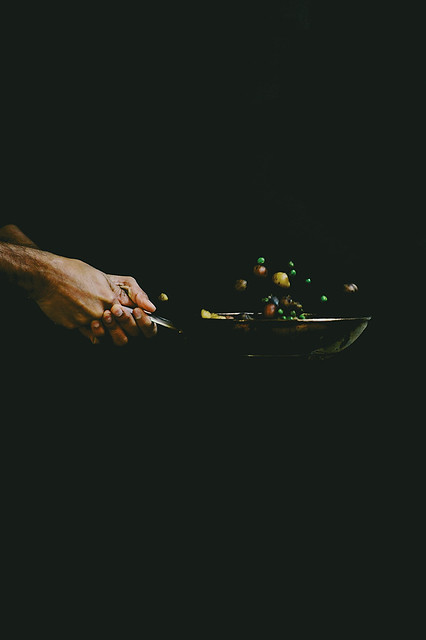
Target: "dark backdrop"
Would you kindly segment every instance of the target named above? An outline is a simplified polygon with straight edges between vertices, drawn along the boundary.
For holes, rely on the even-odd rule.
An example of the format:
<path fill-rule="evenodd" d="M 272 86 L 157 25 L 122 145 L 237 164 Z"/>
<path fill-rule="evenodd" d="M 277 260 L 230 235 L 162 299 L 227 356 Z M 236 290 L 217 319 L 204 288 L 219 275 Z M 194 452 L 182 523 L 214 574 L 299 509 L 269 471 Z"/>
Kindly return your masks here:
<path fill-rule="evenodd" d="M 420 83 L 421 46 L 414 15 L 406 10 L 352 2 L 341 3 L 289 0 L 250 7 L 205 5 L 197 10 L 179 7 L 105 11 L 100 15 L 70 9 L 47 15 L 25 12 L 8 21 L 6 92 L 4 202 L 5 217 L 18 220 L 43 247 L 85 260 L 108 272 L 134 275 L 151 296 L 165 289 L 184 311 L 217 304 L 231 281 L 260 255 L 312 265 L 327 277 L 357 282 L 363 294 L 363 309 L 384 316 L 394 295 L 408 297 L 416 308 L 424 239 L 420 225 L 423 196 L 416 153 L 422 139 Z"/>
<path fill-rule="evenodd" d="M 50 556 L 54 564 L 53 583 L 57 586 L 58 568 L 81 588 L 89 567 L 104 578 L 115 569 L 143 560 L 142 582 L 161 609 L 184 590 L 183 576 L 198 588 L 184 601 L 207 603 L 210 584 L 215 620 L 228 582 L 234 604 L 237 578 L 259 569 L 262 586 L 272 582 L 282 558 L 289 576 L 289 549 L 297 561 L 296 585 L 302 557 L 311 576 L 339 586 L 328 594 L 348 611 L 348 602 L 360 603 L 359 583 L 384 622 L 376 593 L 399 593 L 399 585 L 415 583 L 406 572 L 413 554 L 423 465 L 417 399 L 423 396 L 421 368 L 401 366 L 398 355 L 407 351 L 408 335 L 418 337 L 410 318 L 417 318 L 424 242 L 420 222 L 424 201 L 417 150 L 424 148 L 421 58 L 423 37 L 415 10 L 406 3 L 340 2 L 284 0 L 277 3 L 198 3 L 197 9 L 148 2 L 136 13 L 123 4 L 89 13 L 87 6 L 42 12 L 39 3 L 2 22 L 4 34 L 3 205 L 4 217 L 19 221 L 41 246 L 83 259 L 107 271 L 134 274 L 149 293 L 165 288 L 189 310 L 222 295 L 230 274 L 259 255 L 291 256 L 318 265 L 326 275 L 350 278 L 366 289 L 374 318 L 364 335 L 340 356 L 325 362 L 270 360 L 218 361 L 161 351 L 161 342 L 140 341 L 122 350 L 95 348 L 86 340 L 38 321 L 27 304 L 11 310 L 8 296 L 1 298 L 2 436 L 13 438 L 4 448 L 5 502 L 11 503 L 4 530 L 18 547 L 13 560 L 38 569 L 48 577 Z M 410 544 L 400 544 L 405 531 Z"/>

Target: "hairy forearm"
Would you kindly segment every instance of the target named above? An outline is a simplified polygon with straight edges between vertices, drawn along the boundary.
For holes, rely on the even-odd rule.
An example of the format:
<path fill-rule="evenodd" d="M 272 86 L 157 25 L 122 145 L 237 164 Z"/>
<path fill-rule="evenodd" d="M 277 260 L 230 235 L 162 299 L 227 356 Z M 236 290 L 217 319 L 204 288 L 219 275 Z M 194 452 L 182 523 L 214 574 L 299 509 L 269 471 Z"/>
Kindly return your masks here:
<path fill-rule="evenodd" d="M 40 280 L 40 278 L 46 269 L 46 264 L 52 256 L 46 252 L 41 252 L 37 246 L 19 227 L 14 224 L 8 224 L 0 228 L 0 275 L 12 284 L 19 286 L 30 295 L 33 293 Z"/>
<path fill-rule="evenodd" d="M 8 224 L 0 228 L 0 243 L 2 241 L 29 247 L 38 248 L 37 246 L 20 228 L 13 224 Z"/>
<path fill-rule="evenodd" d="M 54 255 L 31 246 L 16 244 L 6 241 L 0 240 L 0 275 L 12 284 L 21 288 L 30 296 L 39 288 L 44 276 L 48 269 L 49 265 L 55 257 Z"/>
<path fill-rule="evenodd" d="M 0 279 L 8 281 L 12 286 L 19 288 L 35 301 L 46 316 L 55 323 L 69 329 L 77 328 L 85 335 L 96 340 L 104 335 L 104 328 L 95 336 L 92 332 L 91 323 L 97 320 L 97 326 L 101 329 L 100 321 L 107 310 L 109 322 L 107 329 L 116 345 L 121 346 L 127 342 L 127 337 L 140 331 L 148 337 L 155 335 L 155 326 L 143 310 L 150 312 L 155 311 L 155 306 L 133 278 L 129 276 L 108 275 L 80 260 L 57 255 L 40 249 L 15 225 L 7 225 L 0 228 Z M 133 317 L 129 311 L 125 312 L 122 307 L 139 305 L 140 314 Z M 113 319 L 110 310 L 119 306 L 117 317 L 124 318 L 117 324 Z"/>

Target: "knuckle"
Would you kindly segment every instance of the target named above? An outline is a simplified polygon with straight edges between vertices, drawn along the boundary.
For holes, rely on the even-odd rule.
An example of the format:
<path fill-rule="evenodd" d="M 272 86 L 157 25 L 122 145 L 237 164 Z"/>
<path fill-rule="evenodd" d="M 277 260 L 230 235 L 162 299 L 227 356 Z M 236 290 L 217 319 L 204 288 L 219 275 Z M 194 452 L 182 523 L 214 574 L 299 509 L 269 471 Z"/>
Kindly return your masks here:
<path fill-rule="evenodd" d="M 156 336 L 158 330 L 157 325 L 156 323 L 152 322 L 151 323 L 151 324 L 145 328 L 144 333 L 147 338 L 152 338 L 155 336 Z"/>
<path fill-rule="evenodd" d="M 115 292 L 112 290 L 106 295 L 105 302 L 108 307 L 112 307 L 117 300 L 117 296 L 120 291 L 116 292 Z"/>
<path fill-rule="evenodd" d="M 118 334 L 115 337 L 115 338 L 114 342 L 117 347 L 123 347 L 127 345 L 128 341 L 128 339 L 126 335 L 122 335 Z"/>

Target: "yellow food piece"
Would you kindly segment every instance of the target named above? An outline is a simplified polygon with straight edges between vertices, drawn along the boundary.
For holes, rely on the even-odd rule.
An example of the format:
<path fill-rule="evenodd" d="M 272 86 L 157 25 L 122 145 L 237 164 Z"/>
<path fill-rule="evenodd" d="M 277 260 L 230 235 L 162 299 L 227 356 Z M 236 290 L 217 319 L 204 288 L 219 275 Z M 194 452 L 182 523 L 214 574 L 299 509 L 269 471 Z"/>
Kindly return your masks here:
<path fill-rule="evenodd" d="M 207 319 L 226 319 L 226 316 L 211 312 L 205 309 L 202 309 L 201 312 L 201 317 Z"/>
<path fill-rule="evenodd" d="M 273 274 L 273 283 L 277 285 L 284 288 L 289 288 L 290 286 L 290 282 L 287 273 L 283 272 L 277 272 Z"/>

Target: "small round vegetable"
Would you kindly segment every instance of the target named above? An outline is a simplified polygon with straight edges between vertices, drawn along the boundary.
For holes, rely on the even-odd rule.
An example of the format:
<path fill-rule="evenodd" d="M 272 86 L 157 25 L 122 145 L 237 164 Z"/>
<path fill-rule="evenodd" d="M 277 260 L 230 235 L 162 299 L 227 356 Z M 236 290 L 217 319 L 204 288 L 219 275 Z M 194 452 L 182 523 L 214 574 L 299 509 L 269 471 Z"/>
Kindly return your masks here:
<path fill-rule="evenodd" d="M 288 276 L 285 272 L 277 272 L 273 274 L 273 283 L 277 285 L 284 288 L 289 288 L 290 286 L 290 282 Z"/>
<path fill-rule="evenodd" d="M 263 315 L 267 318 L 273 318 L 275 315 L 277 307 L 274 303 L 271 302 L 266 304 L 263 311 Z"/>
<path fill-rule="evenodd" d="M 280 303 L 283 307 L 289 307 L 293 305 L 293 301 L 290 295 L 288 295 L 281 298 Z"/>
<path fill-rule="evenodd" d="M 254 276 L 255 275 L 259 277 L 266 277 L 268 273 L 268 271 L 266 267 L 262 264 L 256 264 L 253 269 Z"/>
<path fill-rule="evenodd" d="M 312 283 L 311 282 L 311 278 L 309 277 L 308 277 L 305 279 L 305 283 L 308 284 Z"/>
<path fill-rule="evenodd" d="M 162 302 L 164 302 L 168 301 L 168 297 L 166 293 L 162 292 L 158 297 L 158 300 Z"/>
<path fill-rule="evenodd" d="M 325 303 L 326 301 L 327 303 L 328 299 L 326 295 L 322 295 L 320 298 L 321 302 Z"/>
<path fill-rule="evenodd" d="M 260 257 L 257 259 L 257 263 L 259 264 L 263 264 L 265 263 L 265 259 L 264 257 Z"/>
<path fill-rule="evenodd" d="M 291 270 L 289 275 L 293 277 L 296 275 L 296 271 L 297 270 L 293 269 Z"/>
<path fill-rule="evenodd" d="M 343 286 L 343 289 L 345 293 L 354 293 L 358 291 L 358 287 L 356 284 L 352 283 L 348 284 L 344 284 Z"/>
<path fill-rule="evenodd" d="M 237 291 L 245 291 L 247 287 L 247 281 L 244 279 L 237 279 L 234 286 Z"/>

